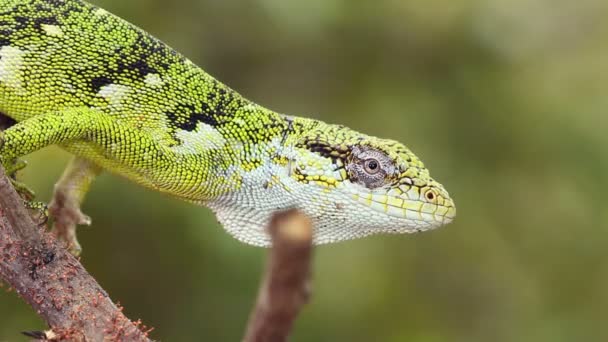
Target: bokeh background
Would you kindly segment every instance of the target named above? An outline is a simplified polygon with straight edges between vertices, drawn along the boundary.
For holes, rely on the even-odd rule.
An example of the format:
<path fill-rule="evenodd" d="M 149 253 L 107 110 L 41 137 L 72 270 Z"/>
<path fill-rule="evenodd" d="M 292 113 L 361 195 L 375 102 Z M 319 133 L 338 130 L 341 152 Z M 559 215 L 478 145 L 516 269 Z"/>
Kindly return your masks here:
<path fill-rule="evenodd" d="M 314 117 L 406 143 L 424 160 L 434 176 L 446 186 L 457 202 L 458 218 L 444 229 L 412 236 L 380 236 L 315 249 L 314 296 L 296 324 L 293 341 L 403 341 L 420 342 L 473 341 L 608 341 L 608 115 L 608 2 L 603 0 L 389 0 L 369 1 L 335 0 L 171 0 L 94 0 L 99 5 L 139 25 L 176 48 L 219 79 L 255 101 L 280 112 Z M 156 328 L 152 337 L 166 341 L 239 341 L 256 293 L 267 251 L 243 245 L 226 235 L 209 211 L 154 193 L 110 175 L 103 175 L 94 185 L 84 210 L 94 218 L 94 227 L 80 229 L 84 264 L 128 314 Z M 7 289 L 0 291 L 0 341 L 20 341 L 19 331 L 45 328 L 31 309 Z M 30 156 L 24 178 L 46 201 L 69 156 L 57 149 L 50 148 Z"/>

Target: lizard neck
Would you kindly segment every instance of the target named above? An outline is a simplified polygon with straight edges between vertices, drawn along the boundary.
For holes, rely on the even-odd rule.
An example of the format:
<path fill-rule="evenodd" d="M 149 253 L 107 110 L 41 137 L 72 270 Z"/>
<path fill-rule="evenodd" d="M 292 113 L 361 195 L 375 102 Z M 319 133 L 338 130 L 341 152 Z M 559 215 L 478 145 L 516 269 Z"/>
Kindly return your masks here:
<path fill-rule="evenodd" d="M 246 146 L 270 141 L 276 137 L 282 135 L 285 130 L 289 129 L 289 121 L 281 115 L 254 103 L 212 77 L 199 68 L 190 68 L 186 66 L 183 71 L 183 75 L 194 73 L 199 75 L 192 75 L 187 91 L 195 95 L 188 98 L 187 103 L 179 103 L 172 112 L 167 113 L 168 120 L 177 134 L 184 131 L 189 132 L 195 131 L 202 126 L 207 129 L 217 131 L 227 141 L 231 143 L 240 143 Z"/>
<path fill-rule="evenodd" d="M 182 132 L 191 132 L 203 128 L 211 132 L 217 132 L 233 148 L 241 146 L 244 152 L 239 158 L 251 158 L 250 152 L 255 152 L 257 146 L 266 145 L 272 146 L 277 145 L 277 140 L 281 147 L 293 142 L 304 133 L 319 125 L 320 121 L 281 114 L 263 107 L 245 98 L 238 93 L 198 68 L 186 68 L 185 73 L 192 72 L 197 73 L 188 87 L 197 95 L 190 98 L 191 103 L 179 104 L 175 110 L 167 114 L 169 122 L 178 135 Z"/>
<path fill-rule="evenodd" d="M 191 162 L 193 168 L 201 171 L 203 181 L 195 193 L 189 192 L 194 200 L 208 202 L 228 194 L 241 193 L 243 189 L 263 188 L 279 175 L 289 175 L 291 153 L 300 136 L 315 124 L 315 120 L 293 117 L 280 114 L 249 101 L 236 92 L 207 75 L 203 74 L 196 78 L 202 82 L 195 86 L 198 94 L 188 99 L 189 103 L 178 105 L 176 111 L 167 115 L 169 124 L 173 128 L 176 145 L 172 149 L 180 155 L 185 165 Z"/>

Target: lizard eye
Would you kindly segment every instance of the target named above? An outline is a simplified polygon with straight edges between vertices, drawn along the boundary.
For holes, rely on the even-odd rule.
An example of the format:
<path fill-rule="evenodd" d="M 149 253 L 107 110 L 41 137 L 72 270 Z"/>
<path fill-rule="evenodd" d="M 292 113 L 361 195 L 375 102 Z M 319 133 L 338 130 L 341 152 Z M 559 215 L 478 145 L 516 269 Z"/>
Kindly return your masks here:
<path fill-rule="evenodd" d="M 351 181 L 372 189 L 381 187 L 387 184 L 394 173 L 396 169 L 394 161 L 382 151 L 366 146 L 356 146 L 352 148 L 346 169 L 349 173 Z"/>
<path fill-rule="evenodd" d="M 369 159 L 364 162 L 364 168 L 367 173 L 371 175 L 377 174 L 380 170 L 380 166 L 378 160 L 374 159 Z"/>

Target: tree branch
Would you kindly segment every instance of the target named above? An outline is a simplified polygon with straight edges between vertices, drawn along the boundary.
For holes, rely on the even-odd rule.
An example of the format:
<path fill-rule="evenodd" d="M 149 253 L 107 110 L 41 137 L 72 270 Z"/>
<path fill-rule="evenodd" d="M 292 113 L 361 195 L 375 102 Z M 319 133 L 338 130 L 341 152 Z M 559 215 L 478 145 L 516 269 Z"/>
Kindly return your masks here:
<path fill-rule="evenodd" d="M 312 250 L 312 225 L 309 219 L 302 214 L 294 210 L 283 213 L 275 214 L 269 229 L 273 242 L 273 246 L 269 259 L 267 269 L 260 288 L 256 305 L 250 317 L 247 330 L 243 342 L 273 342 L 286 341 L 296 317 L 302 307 L 308 300 L 310 293 L 310 265 Z"/>
<path fill-rule="evenodd" d="M 131 322 L 111 300 L 108 295 L 76 259 L 48 233 L 36 225 L 23 205 L 23 201 L 16 193 L 0 165 L 0 278 L 11 286 L 48 324 L 52 330 L 56 340 L 82 341 L 149 341 L 147 333 L 140 330 L 140 323 Z"/>

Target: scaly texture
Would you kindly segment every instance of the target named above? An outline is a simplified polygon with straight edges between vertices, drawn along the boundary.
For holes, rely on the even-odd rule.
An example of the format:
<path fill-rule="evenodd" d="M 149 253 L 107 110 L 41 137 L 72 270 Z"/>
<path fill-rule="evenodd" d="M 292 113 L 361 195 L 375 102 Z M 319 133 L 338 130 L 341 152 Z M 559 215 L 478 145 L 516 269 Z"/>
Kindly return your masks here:
<path fill-rule="evenodd" d="M 73 165 L 92 165 L 124 176 L 140 184 L 213 209 L 226 229 L 238 239 L 251 244 L 266 246 L 271 242 L 263 230 L 273 211 L 294 207 L 303 210 L 315 222 L 315 243 L 328 243 L 379 233 L 415 232 L 436 227 L 451 221 L 455 214 L 454 204 L 442 186 L 431 178 L 423 163 L 408 149 L 398 142 L 371 137 L 343 127 L 309 119 L 281 115 L 250 102 L 150 35 L 104 10 L 78 0 L 0 0 L 0 112 L 16 120 L 17 124 L 5 131 L 0 154 L 4 163 L 49 145 L 58 144 L 78 157 Z M 83 168 L 81 178 L 89 184 L 96 172 Z M 65 175 L 77 174 L 73 168 Z M 83 197 L 83 191 L 73 191 Z"/>

